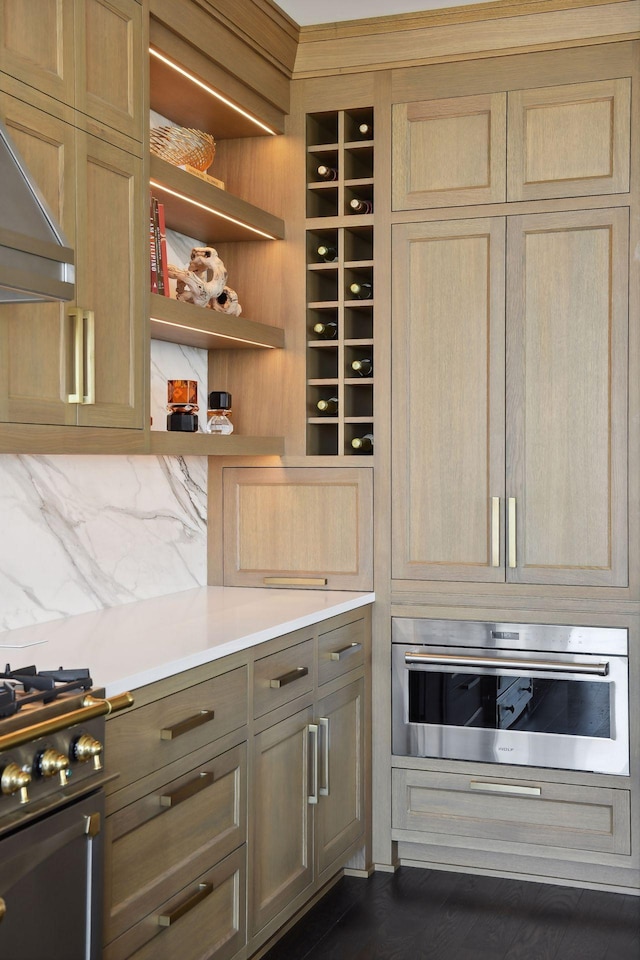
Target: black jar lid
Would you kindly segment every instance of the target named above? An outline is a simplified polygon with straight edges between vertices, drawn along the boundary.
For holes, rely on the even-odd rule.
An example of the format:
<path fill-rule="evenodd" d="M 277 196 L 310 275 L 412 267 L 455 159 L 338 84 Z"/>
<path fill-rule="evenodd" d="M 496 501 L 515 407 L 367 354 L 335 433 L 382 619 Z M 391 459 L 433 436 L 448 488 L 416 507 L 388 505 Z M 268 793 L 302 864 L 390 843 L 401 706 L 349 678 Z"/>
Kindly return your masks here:
<path fill-rule="evenodd" d="M 230 410 L 232 407 L 232 398 L 231 394 L 225 391 L 213 391 L 209 393 L 208 402 L 208 408 L 211 410 Z"/>

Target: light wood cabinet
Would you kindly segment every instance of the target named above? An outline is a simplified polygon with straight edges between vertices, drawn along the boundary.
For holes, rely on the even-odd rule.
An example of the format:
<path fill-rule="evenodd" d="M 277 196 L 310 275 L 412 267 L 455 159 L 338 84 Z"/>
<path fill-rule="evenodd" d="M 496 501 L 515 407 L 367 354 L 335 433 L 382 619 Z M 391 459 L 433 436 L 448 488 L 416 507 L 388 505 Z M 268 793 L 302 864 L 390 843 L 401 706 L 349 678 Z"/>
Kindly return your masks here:
<path fill-rule="evenodd" d="M 0 43 L 0 70 L 82 113 L 89 132 L 110 129 L 131 138 L 138 146 L 137 152 L 140 156 L 144 119 L 142 87 L 140 83 L 143 59 L 143 46 L 140 40 L 143 30 L 143 9 L 139 0 L 39 0 L 37 10 L 26 16 L 22 0 L 0 0 L 0 17 L 3 27 Z"/>
<path fill-rule="evenodd" d="M 394 578 L 616 586 L 627 584 L 626 482 L 627 324 L 628 214 L 623 208 L 509 217 L 505 275 L 503 218 L 394 226 L 394 341 L 412 348 L 394 351 L 394 456 L 398 482 L 393 519 L 393 574 Z"/>
<path fill-rule="evenodd" d="M 0 72 L 0 112 L 10 133 L 75 254 L 76 302 L 72 304 L 4 305 L 0 319 L 3 375 L 0 402 L 0 417 L 4 422 L 97 427 L 142 428 L 144 423 L 145 290 L 139 279 L 145 273 L 142 242 L 145 235 L 143 166 L 141 157 L 143 86 L 138 82 L 143 42 L 141 6 L 134 0 L 118 0 L 116 4 L 93 1 L 70 13 L 70 5 L 64 2 L 49 34 L 42 33 L 37 17 L 35 34 L 21 46 L 13 26 L 3 36 L 2 68 L 13 70 L 19 81 Z M 3 4 L 6 21 L 13 25 L 19 4 Z M 72 39 L 66 26 L 71 19 L 81 39 Z M 105 82 L 105 56 L 115 80 Z M 78 90 L 67 90 L 67 77 L 76 78 Z M 54 79 L 53 65 L 60 69 L 62 89 Z M 44 25 L 48 23 L 49 5 L 45 5 Z M 118 92 L 124 83 L 127 95 Z"/>
<path fill-rule="evenodd" d="M 372 537 L 373 493 L 371 470 L 355 468 L 324 469 L 318 468 L 225 468 L 223 475 L 224 517 L 224 584 L 232 586 L 299 586 L 365 590 L 372 588 Z"/>
<path fill-rule="evenodd" d="M 404 210 L 629 192 L 630 79 L 625 78 L 538 88 L 393 104 L 393 210 Z"/>

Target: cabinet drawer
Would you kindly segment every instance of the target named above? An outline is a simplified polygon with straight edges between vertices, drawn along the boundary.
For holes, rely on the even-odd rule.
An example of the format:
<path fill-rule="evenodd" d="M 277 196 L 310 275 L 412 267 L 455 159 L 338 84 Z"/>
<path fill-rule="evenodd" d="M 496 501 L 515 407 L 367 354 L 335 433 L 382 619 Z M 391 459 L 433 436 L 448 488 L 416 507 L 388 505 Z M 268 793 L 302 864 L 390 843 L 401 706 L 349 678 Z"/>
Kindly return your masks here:
<path fill-rule="evenodd" d="M 363 666 L 365 657 L 365 647 L 367 640 L 364 619 L 359 619 L 319 635 L 318 642 L 318 684 L 323 684 L 355 669 Z"/>
<path fill-rule="evenodd" d="M 109 770 L 120 774 L 119 778 L 107 788 L 107 793 L 111 793 L 245 724 L 247 720 L 247 668 L 242 667 L 193 686 L 123 715 L 115 717 L 108 722 L 106 735 Z"/>
<path fill-rule="evenodd" d="M 107 937 L 110 941 L 147 914 L 152 908 L 246 841 L 246 744 L 241 745 L 217 757 L 213 756 L 182 776 L 171 776 L 172 767 L 167 768 L 167 779 L 136 801 L 107 818 L 108 867 L 107 872 Z"/>
<path fill-rule="evenodd" d="M 173 960 L 177 957 L 183 960 L 226 960 L 239 951 L 246 941 L 245 901 L 246 847 L 242 846 L 219 864 L 196 878 L 105 949 L 104 960 Z"/>
<path fill-rule="evenodd" d="M 532 781 L 517 781 L 489 777 L 395 769 L 393 773 L 393 839 L 421 839 L 396 832 L 440 834 L 439 843 L 444 835 L 618 854 L 630 854 L 630 808 L 629 791 Z"/>
<path fill-rule="evenodd" d="M 255 719 L 312 690 L 314 681 L 313 672 L 313 640 L 309 639 L 285 650 L 274 653 L 255 662 L 254 667 L 253 703 Z"/>

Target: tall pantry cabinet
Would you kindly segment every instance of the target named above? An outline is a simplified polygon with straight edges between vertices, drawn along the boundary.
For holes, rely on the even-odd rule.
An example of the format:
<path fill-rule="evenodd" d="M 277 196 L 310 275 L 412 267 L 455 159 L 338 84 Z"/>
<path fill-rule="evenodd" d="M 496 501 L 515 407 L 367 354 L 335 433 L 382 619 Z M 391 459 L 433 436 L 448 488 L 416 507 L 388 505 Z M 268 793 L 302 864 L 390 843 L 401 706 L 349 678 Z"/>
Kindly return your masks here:
<path fill-rule="evenodd" d="M 512 89 L 497 63 L 492 93 L 393 105 L 393 204 L 396 211 L 424 209 L 424 218 L 393 224 L 394 343 L 411 349 L 393 349 L 393 457 L 398 480 L 393 502 L 393 579 L 400 581 L 471 581 L 489 583 L 625 587 L 628 583 L 627 487 L 628 325 L 630 79 L 617 74 L 619 59 L 608 56 L 610 76 L 588 82 Z M 603 71 L 602 53 L 593 62 Z"/>
<path fill-rule="evenodd" d="M 25 20 L 25 5 L 14 0 L 1 0 L 0 12 L 3 28 L 0 50 L 0 114 L 75 253 L 76 299 L 72 305 L 42 304 L 34 311 L 30 304 L 5 308 L 0 319 L 1 366 L 0 417 L 1 422 L 142 428 L 144 420 L 143 384 L 145 288 L 139 279 L 146 275 L 140 238 L 144 236 L 143 146 L 145 87 L 141 82 L 146 45 L 142 4 L 136 0 L 70 0 L 38 4 L 38 15 Z"/>

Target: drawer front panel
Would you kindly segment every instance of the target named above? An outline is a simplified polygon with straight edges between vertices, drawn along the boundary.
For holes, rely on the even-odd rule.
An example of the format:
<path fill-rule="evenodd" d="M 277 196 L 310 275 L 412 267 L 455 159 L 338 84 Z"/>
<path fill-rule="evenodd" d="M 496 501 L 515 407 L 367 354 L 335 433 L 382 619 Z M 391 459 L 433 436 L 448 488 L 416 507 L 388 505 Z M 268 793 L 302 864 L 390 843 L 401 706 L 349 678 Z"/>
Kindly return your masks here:
<path fill-rule="evenodd" d="M 320 634 L 318 640 L 318 684 L 324 684 L 346 673 L 363 666 L 365 657 L 366 632 L 364 619 L 360 619 L 354 622 L 346 624 L 328 632 Z"/>
<path fill-rule="evenodd" d="M 244 725 L 247 720 L 247 669 L 241 667 L 110 720 L 107 726 L 107 751 L 109 770 L 120 773 L 119 779 L 107 788 L 107 792 L 113 792 L 157 769 Z"/>
<path fill-rule="evenodd" d="M 246 942 L 245 902 L 246 847 L 244 845 L 212 869 L 200 875 L 119 939 L 108 946 L 104 952 L 104 960 L 174 960 L 178 957 L 183 960 L 225 960 L 235 955 Z"/>
<path fill-rule="evenodd" d="M 425 832 L 572 849 L 620 854 L 630 854 L 629 791 L 530 781 L 516 781 L 400 769 L 393 770 L 393 831 Z M 394 834 L 395 839 L 408 839 Z"/>
<path fill-rule="evenodd" d="M 254 717 L 257 718 L 311 691 L 314 683 L 313 666 L 313 640 L 309 639 L 299 644 L 256 661 L 254 668 Z"/>
<path fill-rule="evenodd" d="M 218 757 L 213 757 L 185 775 L 167 781 L 137 801 L 124 807 L 108 819 L 109 846 L 108 901 L 110 908 L 108 939 L 113 939 L 148 913 L 151 909 L 208 867 L 228 854 L 246 841 L 246 745 L 242 744 Z"/>

